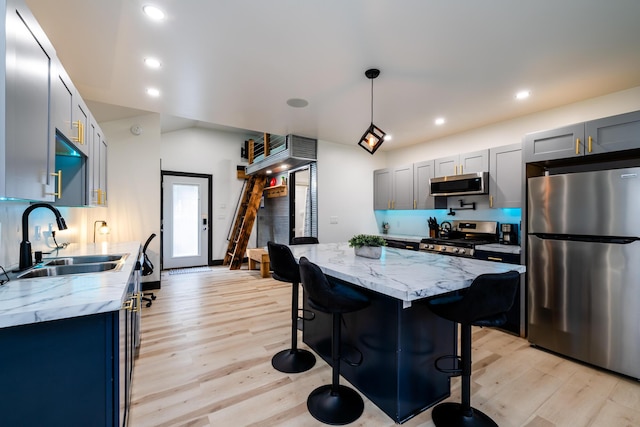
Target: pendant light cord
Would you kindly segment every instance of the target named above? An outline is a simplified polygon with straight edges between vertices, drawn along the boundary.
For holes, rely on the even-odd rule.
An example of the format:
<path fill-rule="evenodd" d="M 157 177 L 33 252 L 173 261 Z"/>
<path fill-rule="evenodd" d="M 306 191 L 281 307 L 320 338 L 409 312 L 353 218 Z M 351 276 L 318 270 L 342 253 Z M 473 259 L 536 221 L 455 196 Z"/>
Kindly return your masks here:
<path fill-rule="evenodd" d="M 374 79 L 372 77 L 371 82 L 371 123 L 373 123 L 373 81 Z"/>

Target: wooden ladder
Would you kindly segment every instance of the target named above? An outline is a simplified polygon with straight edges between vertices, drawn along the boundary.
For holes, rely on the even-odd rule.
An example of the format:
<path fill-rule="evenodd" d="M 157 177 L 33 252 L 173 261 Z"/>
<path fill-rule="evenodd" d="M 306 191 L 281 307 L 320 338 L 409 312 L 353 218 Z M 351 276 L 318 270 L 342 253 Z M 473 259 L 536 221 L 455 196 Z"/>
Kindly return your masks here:
<path fill-rule="evenodd" d="M 223 263 L 223 265 L 229 265 L 231 270 L 239 270 L 242 264 L 253 227 L 255 221 L 266 182 L 266 176 L 248 176 L 238 208 L 234 224 Z"/>

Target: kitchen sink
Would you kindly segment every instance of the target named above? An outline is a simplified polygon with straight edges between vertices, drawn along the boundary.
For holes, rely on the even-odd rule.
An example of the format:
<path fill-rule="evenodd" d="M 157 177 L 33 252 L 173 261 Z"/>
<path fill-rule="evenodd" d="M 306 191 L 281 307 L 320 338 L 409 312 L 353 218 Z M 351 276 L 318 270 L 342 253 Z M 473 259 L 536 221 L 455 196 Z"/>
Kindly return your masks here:
<path fill-rule="evenodd" d="M 97 263 L 111 262 L 115 262 L 122 261 L 127 255 L 117 254 L 119 255 L 94 255 L 76 256 L 55 258 L 50 260 L 45 260 L 43 265 L 48 267 L 48 266 L 71 265 L 77 265 Z"/>
<path fill-rule="evenodd" d="M 120 262 L 97 262 L 95 263 L 74 264 L 46 266 L 39 268 L 35 268 L 19 275 L 18 279 L 34 278 L 56 276 L 92 273 L 118 270 L 124 265 Z"/>

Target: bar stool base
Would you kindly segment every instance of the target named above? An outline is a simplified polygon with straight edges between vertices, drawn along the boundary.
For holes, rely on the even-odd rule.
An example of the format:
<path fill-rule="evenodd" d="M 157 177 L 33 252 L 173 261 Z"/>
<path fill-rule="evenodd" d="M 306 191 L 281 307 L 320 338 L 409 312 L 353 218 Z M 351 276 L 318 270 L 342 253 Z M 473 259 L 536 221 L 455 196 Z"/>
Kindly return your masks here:
<path fill-rule="evenodd" d="M 324 423 L 332 425 L 343 425 L 348 424 L 356 420 L 362 415 L 364 408 L 364 403 L 360 395 L 354 390 L 346 386 L 341 385 L 337 385 L 337 392 L 332 392 L 333 386 L 329 384 L 317 388 L 308 396 L 307 403 L 308 410 L 314 418 Z"/>
<path fill-rule="evenodd" d="M 438 405 L 432 410 L 432 420 L 437 427 L 499 427 L 490 417 L 478 410 L 471 408 L 472 416 L 464 416 L 461 403 L 446 402 Z"/>
<path fill-rule="evenodd" d="M 309 351 L 302 349 L 292 350 L 291 348 L 286 350 L 282 350 L 272 357 L 272 366 L 278 371 L 286 373 L 298 373 L 306 371 L 312 368 L 315 364 L 316 360 L 314 355 Z"/>

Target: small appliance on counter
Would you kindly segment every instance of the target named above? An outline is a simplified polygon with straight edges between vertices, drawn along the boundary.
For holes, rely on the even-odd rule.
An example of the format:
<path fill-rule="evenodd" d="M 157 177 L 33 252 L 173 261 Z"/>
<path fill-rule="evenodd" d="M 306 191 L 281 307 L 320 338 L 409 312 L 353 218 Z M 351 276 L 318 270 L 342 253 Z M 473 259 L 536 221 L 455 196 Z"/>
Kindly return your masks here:
<path fill-rule="evenodd" d="M 518 232 L 518 224 L 501 224 L 501 236 L 500 243 L 507 245 L 519 245 Z"/>

